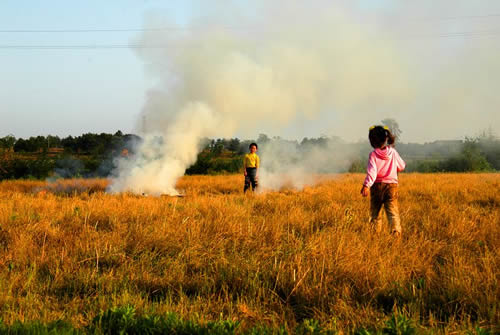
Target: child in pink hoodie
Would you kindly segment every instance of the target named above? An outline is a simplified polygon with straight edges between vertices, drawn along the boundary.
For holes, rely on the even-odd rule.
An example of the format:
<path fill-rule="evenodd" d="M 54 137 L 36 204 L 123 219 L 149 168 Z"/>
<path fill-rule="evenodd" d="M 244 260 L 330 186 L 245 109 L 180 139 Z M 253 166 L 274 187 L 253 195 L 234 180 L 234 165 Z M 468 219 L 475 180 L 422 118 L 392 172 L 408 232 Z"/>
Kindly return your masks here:
<path fill-rule="evenodd" d="M 380 214 L 382 206 L 384 206 L 393 234 L 400 236 L 401 232 L 401 228 L 398 205 L 398 172 L 402 171 L 405 167 L 405 163 L 399 155 L 397 151 L 392 147 L 395 141 L 395 137 L 390 131 L 388 127 L 382 126 L 374 126 L 370 128 L 369 135 L 370 143 L 374 149 L 370 154 L 367 169 L 367 174 L 360 193 L 365 197 L 370 193 L 370 208 L 371 216 L 370 221 L 378 233 L 382 228 L 382 222 Z"/>

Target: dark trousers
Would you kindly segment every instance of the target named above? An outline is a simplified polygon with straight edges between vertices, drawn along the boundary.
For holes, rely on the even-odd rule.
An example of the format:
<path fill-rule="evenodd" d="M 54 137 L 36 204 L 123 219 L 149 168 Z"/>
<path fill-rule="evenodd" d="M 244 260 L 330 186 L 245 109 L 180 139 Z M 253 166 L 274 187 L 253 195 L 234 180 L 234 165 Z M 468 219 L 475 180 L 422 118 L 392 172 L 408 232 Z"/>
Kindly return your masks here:
<path fill-rule="evenodd" d="M 250 187 L 251 186 L 253 191 L 255 191 L 258 186 L 258 182 L 256 176 L 257 172 L 257 168 L 246 168 L 247 175 L 245 177 L 244 192 L 246 192 Z"/>

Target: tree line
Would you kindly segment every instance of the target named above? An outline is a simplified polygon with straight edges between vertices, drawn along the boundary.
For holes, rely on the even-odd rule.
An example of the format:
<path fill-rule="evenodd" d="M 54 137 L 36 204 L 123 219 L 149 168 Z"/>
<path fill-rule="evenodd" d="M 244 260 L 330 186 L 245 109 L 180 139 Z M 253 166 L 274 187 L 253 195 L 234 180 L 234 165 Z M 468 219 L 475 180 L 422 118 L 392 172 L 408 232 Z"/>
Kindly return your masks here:
<path fill-rule="evenodd" d="M 106 177 L 111 175 L 115 167 L 117 157 L 134 154 L 134 150 L 142 140 L 139 136 L 118 131 L 113 134 L 102 133 L 98 134 L 89 133 L 61 138 L 57 136 L 38 136 L 25 139 L 10 135 L 0 138 L 0 179 L 34 178 L 43 179 L 50 177 Z M 397 143 L 397 149 L 407 162 L 407 172 L 458 172 L 481 171 L 500 171 L 500 140 L 490 132 L 473 138 L 467 137 L 463 140 L 451 141 L 437 141 L 426 143 Z M 261 133 L 256 140 L 243 140 L 236 138 L 202 139 L 201 144 L 202 148 L 195 163 L 186 170 L 186 174 L 207 174 L 236 173 L 241 171 L 243 155 L 248 151 L 249 144 L 255 141 L 262 148 L 273 143 L 304 151 L 320 147 L 328 152 L 328 148 L 340 146 L 355 154 L 350 165 L 337 172 L 364 172 L 368 155 L 371 149 L 367 141 L 348 143 L 337 137 L 304 138 L 300 141 L 283 139 L 279 137 L 271 137 Z"/>
<path fill-rule="evenodd" d="M 70 136 L 63 138 L 53 135 L 30 137 L 26 139 L 20 138 L 16 138 L 12 135 L 10 135 L 0 138 L 0 148 L 19 153 L 25 153 L 48 152 L 52 149 L 62 149 L 67 153 L 73 153 L 99 155 L 107 154 L 111 149 L 119 150 L 126 146 L 127 143 L 138 139 L 138 136 L 130 134 L 124 135 L 120 130 L 114 134 L 100 133 L 100 134 L 86 133 L 76 137 Z"/>

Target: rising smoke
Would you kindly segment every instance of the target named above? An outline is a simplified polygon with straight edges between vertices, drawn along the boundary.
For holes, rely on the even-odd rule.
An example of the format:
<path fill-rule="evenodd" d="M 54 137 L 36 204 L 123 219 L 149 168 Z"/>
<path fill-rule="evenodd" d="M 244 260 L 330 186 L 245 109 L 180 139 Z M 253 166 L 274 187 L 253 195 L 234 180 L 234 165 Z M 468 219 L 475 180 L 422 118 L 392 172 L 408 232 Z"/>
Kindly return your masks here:
<path fill-rule="evenodd" d="M 260 191 L 273 190 L 278 190 L 284 187 L 300 189 L 307 185 L 311 185 L 317 182 L 320 174 L 329 174 L 348 171 L 353 161 L 359 159 L 359 151 L 352 147 L 347 146 L 343 141 L 337 138 L 329 138 L 323 137 L 316 140 L 316 144 L 303 144 L 299 145 L 294 141 L 290 141 L 279 139 L 275 139 L 262 145 L 261 154 L 263 161 L 262 167 L 260 173 Z"/>
<path fill-rule="evenodd" d="M 138 56 L 143 59 L 148 73 L 158 80 L 156 87 L 149 92 L 143 112 L 147 122 L 141 129 L 144 140 L 136 151 L 136 155 L 118 162 L 117 176 L 110 187 L 111 192 L 124 191 L 177 194 L 175 182 L 195 160 L 200 149 L 199 142 L 203 137 L 231 137 L 237 135 L 248 138 L 265 131 L 274 134 L 300 118 L 311 119 L 334 115 L 340 135 L 356 132 L 356 138 L 364 137 L 368 125 L 387 116 L 426 115 L 429 108 L 439 108 L 439 119 L 449 118 L 452 113 L 466 115 L 480 96 L 480 89 L 474 88 L 472 98 L 457 94 L 468 85 L 456 83 L 456 76 L 447 74 L 454 71 L 462 73 L 461 66 L 470 61 L 471 53 L 465 45 L 453 45 L 454 59 L 449 63 L 415 51 L 394 27 L 399 21 L 389 24 L 383 19 L 365 17 L 347 1 L 326 1 L 288 1 L 287 6 L 277 5 L 278 1 L 256 1 L 252 7 L 244 6 L 239 8 L 227 1 L 210 2 L 210 8 L 200 5 L 203 16 L 172 30 L 157 30 L 153 28 L 176 25 L 164 17 L 151 16 L 146 19 L 145 31 L 132 43 L 149 47 L 137 49 Z M 286 172 L 298 187 L 310 182 L 310 175 L 332 160 L 344 161 L 348 153 L 335 153 L 329 150 L 298 155 L 293 148 L 273 147 L 262 153 L 263 166 L 262 181 L 264 188 L 278 188 L 282 186 L 282 174 Z M 397 5 L 393 12 L 402 17 L 411 6 Z M 484 55 L 494 71 L 499 71 L 498 61 Z M 485 93 L 489 103 L 499 100 L 489 89 Z M 419 62 L 425 62 L 424 73 L 413 67 Z M 304 159 L 285 160 L 290 156 Z"/>

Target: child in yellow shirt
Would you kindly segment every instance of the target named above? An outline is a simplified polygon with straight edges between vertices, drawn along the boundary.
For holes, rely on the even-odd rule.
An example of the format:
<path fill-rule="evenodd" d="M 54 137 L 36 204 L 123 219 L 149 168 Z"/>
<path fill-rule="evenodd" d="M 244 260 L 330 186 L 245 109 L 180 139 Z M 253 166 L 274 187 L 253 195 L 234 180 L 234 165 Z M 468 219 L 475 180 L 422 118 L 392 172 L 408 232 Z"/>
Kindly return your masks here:
<path fill-rule="evenodd" d="M 258 169 L 260 165 L 260 161 L 259 157 L 256 153 L 258 149 L 257 143 L 251 143 L 249 147 L 250 153 L 246 154 L 244 158 L 244 174 L 245 178 L 244 191 L 245 193 L 252 185 L 252 191 L 255 191 L 258 186 Z"/>

